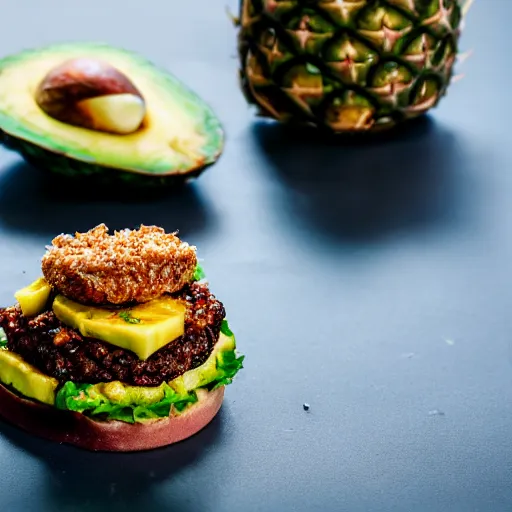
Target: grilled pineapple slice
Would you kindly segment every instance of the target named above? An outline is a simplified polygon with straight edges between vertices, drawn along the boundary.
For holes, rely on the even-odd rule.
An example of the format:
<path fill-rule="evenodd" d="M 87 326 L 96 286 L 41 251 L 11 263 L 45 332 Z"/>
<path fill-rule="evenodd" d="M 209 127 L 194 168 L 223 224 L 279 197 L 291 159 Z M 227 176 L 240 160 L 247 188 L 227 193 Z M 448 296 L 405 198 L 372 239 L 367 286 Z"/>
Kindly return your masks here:
<path fill-rule="evenodd" d="M 51 287 L 43 277 L 41 277 L 26 287 L 19 290 L 15 293 L 15 297 L 20 305 L 23 314 L 28 317 L 32 317 L 37 315 L 43 311 L 49 298 L 51 291 Z"/>
<path fill-rule="evenodd" d="M 129 308 L 114 309 L 86 306 L 67 298 L 62 295 L 58 295 L 53 304 L 53 310 L 58 319 L 65 324 L 77 330 L 85 337 L 95 338 L 133 352 L 142 360 L 146 359 L 161 348 L 184 334 L 184 329 L 186 306 L 181 302 L 169 297 L 164 297 Z"/>

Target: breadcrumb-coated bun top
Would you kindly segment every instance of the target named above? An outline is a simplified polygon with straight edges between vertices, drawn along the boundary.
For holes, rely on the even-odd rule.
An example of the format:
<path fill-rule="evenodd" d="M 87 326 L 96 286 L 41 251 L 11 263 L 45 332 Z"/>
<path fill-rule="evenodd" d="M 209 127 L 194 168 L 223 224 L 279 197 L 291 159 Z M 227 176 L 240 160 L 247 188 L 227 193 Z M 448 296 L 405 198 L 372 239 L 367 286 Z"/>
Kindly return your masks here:
<path fill-rule="evenodd" d="M 182 241 L 173 233 L 166 233 L 164 229 L 156 226 L 149 226 L 141 225 L 139 229 L 127 229 L 115 232 L 110 236 L 108 226 L 101 224 L 84 233 L 74 233 L 76 235 L 62 234 L 52 239 L 52 246 L 47 247 L 48 252 L 46 256 L 57 250 L 62 258 L 72 258 L 75 265 L 82 260 L 87 260 L 88 267 L 102 269 L 112 263 L 119 264 L 129 264 L 138 259 L 148 260 L 167 259 L 184 250 L 195 251 L 195 248 Z"/>
<path fill-rule="evenodd" d="M 146 302 L 167 293 L 175 293 L 192 281 L 197 263 L 196 248 L 180 240 L 175 233 L 166 233 L 164 229 L 156 226 L 147 226 L 141 225 L 139 229 L 115 231 L 111 236 L 106 224 L 101 224 L 84 233 L 62 234 L 54 238 L 42 260 L 42 271 L 47 281 L 62 294 L 82 303 L 99 304 L 123 304 L 133 302 Z"/>

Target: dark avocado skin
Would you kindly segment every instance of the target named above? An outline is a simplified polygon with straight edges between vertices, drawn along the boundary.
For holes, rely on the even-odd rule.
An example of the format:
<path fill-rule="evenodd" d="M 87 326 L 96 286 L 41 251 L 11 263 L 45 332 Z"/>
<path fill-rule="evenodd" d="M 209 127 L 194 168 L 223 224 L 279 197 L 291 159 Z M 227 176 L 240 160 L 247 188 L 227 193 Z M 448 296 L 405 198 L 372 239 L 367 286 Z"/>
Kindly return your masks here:
<path fill-rule="evenodd" d="M 57 153 L 38 147 L 9 135 L 4 132 L 1 136 L 1 142 L 5 147 L 18 153 L 34 168 L 46 173 L 51 172 L 63 182 L 78 186 L 94 187 L 110 185 L 133 191 L 142 187 L 147 190 L 156 189 L 163 189 L 167 190 L 181 187 L 190 181 L 199 177 L 208 167 L 212 166 L 215 162 L 209 163 L 190 171 L 185 174 L 154 175 L 129 172 L 99 165 L 78 161 Z"/>

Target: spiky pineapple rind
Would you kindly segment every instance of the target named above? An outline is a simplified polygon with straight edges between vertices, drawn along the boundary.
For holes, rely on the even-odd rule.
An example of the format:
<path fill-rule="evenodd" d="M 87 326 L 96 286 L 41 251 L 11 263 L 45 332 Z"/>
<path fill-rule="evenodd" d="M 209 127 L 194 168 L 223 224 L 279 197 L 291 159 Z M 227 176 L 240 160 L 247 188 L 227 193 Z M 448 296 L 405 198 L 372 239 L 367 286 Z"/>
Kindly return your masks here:
<path fill-rule="evenodd" d="M 364 131 L 382 129 L 419 116 L 435 107 L 446 94 L 452 77 L 458 46 L 462 16 L 460 5 L 454 0 L 390 0 L 349 2 L 321 1 L 314 4 L 297 0 L 242 0 L 238 41 L 241 87 L 247 101 L 256 107 L 260 116 L 273 118 L 286 123 L 310 124 L 337 132 Z"/>

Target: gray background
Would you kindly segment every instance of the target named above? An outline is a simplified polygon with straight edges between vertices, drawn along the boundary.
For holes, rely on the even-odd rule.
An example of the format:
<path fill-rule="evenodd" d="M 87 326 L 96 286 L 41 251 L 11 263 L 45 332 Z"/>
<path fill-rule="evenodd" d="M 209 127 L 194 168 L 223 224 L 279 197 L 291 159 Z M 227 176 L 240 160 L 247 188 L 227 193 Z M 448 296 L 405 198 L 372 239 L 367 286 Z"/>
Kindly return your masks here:
<path fill-rule="evenodd" d="M 512 510 L 511 306 L 512 196 L 510 29 L 512 3 L 507 0 L 477 0 L 461 45 L 475 54 L 460 68 L 467 77 L 453 87 L 438 110 L 402 135 L 343 148 L 292 137 L 279 127 L 258 123 L 237 90 L 235 36 L 222 1 L 198 0 L 188 2 L 146 0 L 138 4 L 117 0 L 62 1 L 19 0 L 2 6 L 1 55 L 61 40 L 104 40 L 138 51 L 180 76 L 212 105 L 226 126 L 227 144 L 222 159 L 181 196 L 132 204 L 114 191 L 112 201 L 99 201 L 48 190 L 42 179 L 11 152 L 0 152 L 0 304 L 12 304 L 14 291 L 37 277 L 44 246 L 57 233 L 87 229 L 103 221 L 112 229 L 155 222 L 197 244 L 214 291 L 225 304 L 241 350 L 247 355 L 246 368 L 227 392 L 225 407 L 210 427 L 186 443 L 150 453 L 127 455 L 92 454 L 31 438 L 2 423 L 0 442 L 0 507 L 1 511 L 149 510 L 233 511 L 269 510 L 375 512 L 499 512 Z"/>

